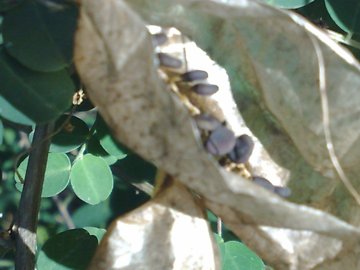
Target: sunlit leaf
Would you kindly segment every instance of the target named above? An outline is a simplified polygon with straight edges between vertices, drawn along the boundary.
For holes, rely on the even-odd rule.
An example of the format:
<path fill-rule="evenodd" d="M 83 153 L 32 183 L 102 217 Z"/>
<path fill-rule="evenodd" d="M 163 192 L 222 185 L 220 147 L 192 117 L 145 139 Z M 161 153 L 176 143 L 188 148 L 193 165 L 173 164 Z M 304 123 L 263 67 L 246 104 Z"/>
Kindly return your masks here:
<path fill-rule="evenodd" d="M 96 121 L 96 136 L 99 140 L 101 145 L 109 154 L 118 158 L 119 159 L 125 158 L 128 152 L 126 148 L 115 140 L 112 135 L 111 132 L 102 118 L 98 113 Z"/>
<path fill-rule="evenodd" d="M 45 174 L 43 187 L 42 192 L 42 197 L 50 197 L 54 196 L 58 194 L 65 189 L 69 182 L 70 169 L 71 167 L 70 161 L 67 155 L 60 153 L 49 153 L 48 158 Z M 23 178 L 25 178 L 25 174 L 27 167 L 28 161 L 28 157 L 18 166 L 18 171 Z M 16 177 L 16 186 L 19 191 L 22 191 L 23 185 L 18 177 Z"/>
<path fill-rule="evenodd" d="M 253 252 L 243 244 L 239 242 L 233 241 L 228 242 L 224 243 L 224 255 L 222 263 L 222 269 L 231 270 L 264 270 L 265 266 L 261 259 Z"/>
<path fill-rule="evenodd" d="M 75 193 L 79 198 L 87 203 L 94 205 L 99 203 L 107 198 L 110 194 L 113 188 L 113 177 L 111 173 L 110 169 L 105 160 L 100 157 L 97 157 L 90 154 L 86 154 L 81 158 L 76 161 L 73 165 L 70 176 L 72 186 Z"/>

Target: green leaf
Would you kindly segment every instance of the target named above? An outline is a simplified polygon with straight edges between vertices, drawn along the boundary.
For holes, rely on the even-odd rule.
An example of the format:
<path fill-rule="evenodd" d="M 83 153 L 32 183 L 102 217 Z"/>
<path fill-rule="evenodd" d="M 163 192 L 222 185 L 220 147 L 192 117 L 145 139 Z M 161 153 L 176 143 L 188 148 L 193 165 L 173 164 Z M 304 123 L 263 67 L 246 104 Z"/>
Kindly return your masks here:
<path fill-rule="evenodd" d="M 3 142 L 3 139 L 4 129 L 2 121 L 0 119 L 0 146 Z"/>
<path fill-rule="evenodd" d="M 264 270 L 265 266 L 262 260 L 252 251 L 240 242 L 234 241 L 230 241 L 225 243 L 225 252 L 222 263 L 222 269 L 231 270 Z"/>
<path fill-rule="evenodd" d="M 84 229 L 91 235 L 95 236 L 97 238 L 98 242 L 99 243 L 105 234 L 106 232 L 106 230 L 102 228 L 92 227 L 86 227 L 82 228 Z"/>
<path fill-rule="evenodd" d="M 215 233 L 214 232 L 214 237 L 219 249 L 220 257 L 222 263 L 222 265 L 225 258 L 225 245 L 224 241 L 222 237 Z M 223 269 L 225 270 L 225 268 Z"/>
<path fill-rule="evenodd" d="M 29 125 L 33 124 L 33 122 L 42 123 L 55 119 L 65 111 L 71 104 L 73 92 L 75 88 L 71 79 L 65 70 L 49 73 L 34 72 L 20 65 L 5 53 L 4 50 L 0 50 L 0 94 L 3 98 L 0 105 L 0 111 L 1 115 L 11 121 Z M 15 111 L 19 111 L 13 117 L 12 113 Z M 8 103 L 7 105 L 4 101 L 4 98 Z"/>
<path fill-rule="evenodd" d="M 302 7 L 309 4 L 315 0 L 260 0 L 266 3 L 277 7 L 289 9 L 293 9 L 297 8 Z"/>
<path fill-rule="evenodd" d="M 81 270 L 86 269 L 95 251 L 98 244 L 98 240 L 96 236 L 92 235 L 85 229 L 75 229 L 71 230 L 68 230 L 58 234 L 48 240 L 41 249 L 37 261 L 37 270 L 63 270 L 72 269 Z"/>
<path fill-rule="evenodd" d="M 139 156 L 133 153 L 131 153 L 125 158 L 117 162 L 115 168 L 117 176 L 121 179 L 125 179 L 128 182 L 145 182 L 143 181 L 153 182 L 156 174 L 156 167 Z"/>
<path fill-rule="evenodd" d="M 34 1 L 27 1 L 18 7 L 11 10 L 5 15 L 3 25 L 3 36 L 7 51 L 21 63 L 27 67 L 36 71 L 48 72 L 61 70 L 70 64 L 72 56 L 73 35 L 75 30 L 77 14 L 76 5 L 64 5 L 60 8 L 52 8 L 47 6 L 43 3 L 37 3 Z"/>
<path fill-rule="evenodd" d="M 69 177 L 70 173 L 71 165 L 70 161 L 67 155 L 62 153 L 49 153 L 48 158 L 45 174 L 43 188 L 41 196 L 44 197 L 50 197 L 54 196 L 58 194 L 65 189 L 69 182 Z M 24 179 L 28 161 L 28 157 L 21 162 L 17 170 Z M 17 176 L 15 177 L 16 183 L 16 188 L 20 191 L 22 191 L 23 185 L 20 180 Z"/>
<path fill-rule="evenodd" d="M 15 7 L 24 1 L 25 0 L 0 0 L 0 12 L 4 12 L 9 10 Z"/>
<path fill-rule="evenodd" d="M 68 115 L 62 115 L 56 122 L 55 131 L 62 126 L 66 120 L 69 120 L 68 122 L 59 133 L 54 136 L 50 148 L 50 152 L 61 152 L 66 153 L 71 151 L 77 148 L 84 143 L 89 133 L 89 129 L 85 122 L 79 118 L 75 116 L 70 116 L 70 120 Z"/>
<path fill-rule="evenodd" d="M 92 205 L 97 204 L 106 199 L 110 194 L 113 188 L 113 177 L 110 169 L 105 160 L 100 157 L 97 157 L 90 154 L 85 154 L 82 158 L 77 160 L 73 166 L 70 176 L 72 186 L 76 195 L 82 200 Z"/>
<path fill-rule="evenodd" d="M 121 159 L 125 158 L 128 152 L 128 149 L 124 146 L 117 142 L 112 136 L 106 124 L 99 114 L 98 113 L 97 117 L 95 125 L 96 125 L 96 135 L 99 140 L 101 145 L 105 150 L 107 152 L 111 155 L 117 157 L 117 159 Z"/>
<path fill-rule="evenodd" d="M 117 157 L 113 156 L 108 154 L 105 150 L 100 144 L 99 140 L 95 137 L 97 136 L 92 136 L 87 142 L 87 146 L 86 148 L 87 152 L 93 155 L 101 157 L 106 161 L 108 165 L 112 165 L 113 164 L 118 160 Z"/>
<path fill-rule="evenodd" d="M 325 0 L 326 9 L 331 17 L 340 28 L 346 32 L 351 34 L 354 33 L 360 33 L 360 2 L 357 0 L 345 0 L 347 1 L 339 0 Z"/>
<path fill-rule="evenodd" d="M 17 109 L 1 96 L 0 97 L 0 115 L 6 119 L 19 124 L 28 125 L 35 125 L 35 122 L 28 117 L 23 113 Z M 0 87 L 0 92 L 1 90 L 1 85 Z M 0 76 L 1 78 L 1 73 Z"/>

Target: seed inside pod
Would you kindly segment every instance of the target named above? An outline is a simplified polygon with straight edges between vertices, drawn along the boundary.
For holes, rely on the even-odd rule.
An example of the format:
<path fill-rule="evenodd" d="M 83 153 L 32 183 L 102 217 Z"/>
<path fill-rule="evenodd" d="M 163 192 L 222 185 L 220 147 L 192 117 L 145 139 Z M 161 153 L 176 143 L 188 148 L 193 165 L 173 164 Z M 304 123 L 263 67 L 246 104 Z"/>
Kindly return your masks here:
<path fill-rule="evenodd" d="M 254 143 L 251 137 L 245 134 L 243 134 L 236 139 L 236 144 L 232 151 L 228 154 L 228 158 L 232 161 L 236 163 L 246 163 L 248 160 L 252 152 L 254 147 Z"/>
<path fill-rule="evenodd" d="M 193 70 L 191 71 L 185 72 L 181 77 L 183 81 L 188 82 L 200 80 L 204 80 L 208 78 L 208 73 L 206 71 L 200 70 Z"/>
<path fill-rule="evenodd" d="M 275 193 L 282 197 L 286 197 L 285 198 L 290 196 L 291 194 L 291 189 L 287 187 L 275 186 Z"/>
<path fill-rule="evenodd" d="M 208 114 L 200 114 L 193 117 L 196 123 L 199 128 L 206 131 L 210 131 L 214 130 L 220 126 L 221 124 L 221 122 L 214 117 Z"/>
<path fill-rule="evenodd" d="M 211 95 L 215 93 L 219 90 L 219 87 L 217 85 L 209 84 L 205 84 L 202 83 L 192 86 L 191 90 L 200 95 Z"/>
<path fill-rule="evenodd" d="M 174 57 L 168 54 L 164 53 L 159 53 L 157 54 L 159 61 L 160 65 L 164 67 L 177 69 L 182 67 L 182 62 L 181 60 Z"/>
<path fill-rule="evenodd" d="M 235 145 L 236 141 L 236 139 L 234 133 L 230 130 L 224 126 L 220 125 L 222 126 L 217 127 L 210 135 L 207 140 L 205 144 L 205 147 L 208 152 L 214 155 L 224 155 L 231 151 Z"/>
<path fill-rule="evenodd" d="M 256 176 L 255 175 L 252 179 L 254 183 L 255 183 L 260 186 L 261 186 L 266 189 L 273 192 L 275 191 L 275 187 L 273 186 L 271 182 L 266 179 L 262 177 Z"/>
<path fill-rule="evenodd" d="M 152 41 L 154 46 L 160 46 L 166 43 L 168 39 L 167 35 L 163 33 L 156 33 L 158 34 L 153 34 L 152 37 Z"/>

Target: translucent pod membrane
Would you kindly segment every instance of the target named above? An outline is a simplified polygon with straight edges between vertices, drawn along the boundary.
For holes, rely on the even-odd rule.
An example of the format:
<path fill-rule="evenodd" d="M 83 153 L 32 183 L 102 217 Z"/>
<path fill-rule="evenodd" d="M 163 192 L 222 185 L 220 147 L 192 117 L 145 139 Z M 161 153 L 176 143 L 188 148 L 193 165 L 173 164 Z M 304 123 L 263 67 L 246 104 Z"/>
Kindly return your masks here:
<path fill-rule="evenodd" d="M 206 142 L 205 145 L 206 150 L 211 154 L 220 156 L 229 153 L 233 148 L 235 146 L 236 140 L 234 133 L 230 130 L 224 126 L 219 126 L 211 133 Z"/>
<path fill-rule="evenodd" d="M 161 46 L 165 44 L 168 40 L 168 38 L 166 34 L 164 33 L 156 33 L 158 34 L 153 34 L 152 36 L 152 40 L 153 46 Z"/>
<path fill-rule="evenodd" d="M 196 123 L 200 130 L 201 129 L 207 131 L 212 131 L 222 125 L 222 124 L 219 120 L 212 116 L 208 114 L 200 114 L 193 117 Z"/>
<path fill-rule="evenodd" d="M 186 72 L 181 75 L 181 79 L 186 82 L 190 82 L 195 81 L 204 80 L 208 78 L 208 73 L 206 71 L 200 70 L 194 70 Z"/>
<path fill-rule="evenodd" d="M 191 90 L 197 94 L 202 95 L 208 96 L 216 93 L 219 89 L 220 88 L 216 85 L 210 84 L 199 83 L 201 84 L 197 84 L 191 87 Z"/>
<path fill-rule="evenodd" d="M 228 155 L 228 157 L 232 162 L 239 163 L 246 163 L 249 159 L 253 151 L 254 147 L 254 143 L 251 137 L 245 134 L 243 134 L 236 139 L 236 143 L 234 148 L 232 150 Z"/>
<path fill-rule="evenodd" d="M 179 59 L 169 55 L 170 54 L 162 53 L 158 53 L 157 55 L 158 57 L 160 66 L 168 68 L 178 69 L 182 67 L 182 61 Z"/>

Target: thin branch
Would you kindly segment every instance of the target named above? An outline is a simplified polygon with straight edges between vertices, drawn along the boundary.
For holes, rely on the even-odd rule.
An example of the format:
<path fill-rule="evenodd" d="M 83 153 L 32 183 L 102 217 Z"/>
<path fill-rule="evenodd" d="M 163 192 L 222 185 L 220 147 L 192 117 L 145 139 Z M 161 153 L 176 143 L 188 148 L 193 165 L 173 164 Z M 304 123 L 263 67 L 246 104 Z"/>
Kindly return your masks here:
<path fill-rule="evenodd" d="M 75 225 L 68 211 L 66 204 L 62 201 L 60 199 L 57 195 L 53 197 L 52 198 L 56 205 L 65 223 L 69 230 L 70 229 L 74 229 L 75 227 Z"/>
<path fill-rule="evenodd" d="M 23 190 L 21 196 L 20 203 L 15 224 L 13 229 L 15 234 L 16 242 L 15 265 L 15 270 L 33 270 L 35 266 L 36 240 L 36 233 L 41 196 L 50 143 L 49 135 L 53 131 L 54 123 L 41 125 L 36 126 L 33 139 L 33 146 L 36 145 L 33 149 L 29 156 L 28 166 L 26 172 Z M 44 138 L 48 138 L 45 141 Z"/>

